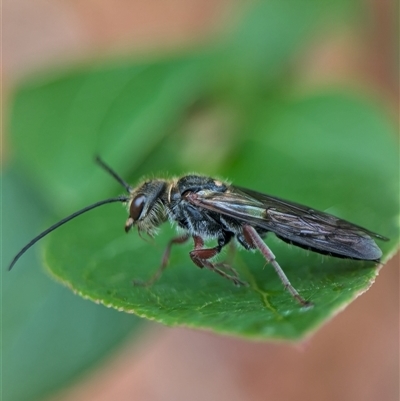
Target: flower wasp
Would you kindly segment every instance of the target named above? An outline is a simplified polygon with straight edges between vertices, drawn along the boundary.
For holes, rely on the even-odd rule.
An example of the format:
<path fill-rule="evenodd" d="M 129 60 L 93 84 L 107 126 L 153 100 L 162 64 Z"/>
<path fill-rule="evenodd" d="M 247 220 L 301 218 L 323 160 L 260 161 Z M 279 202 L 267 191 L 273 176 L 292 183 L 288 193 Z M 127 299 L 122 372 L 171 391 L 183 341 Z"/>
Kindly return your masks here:
<path fill-rule="evenodd" d="M 32 245 L 57 228 L 74 218 L 90 210 L 108 203 L 119 202 L 126 204 L 129 216 L 125 225 L 125 231 L 129 232 L 136 225 L 139 232 L 154 236 L 159 226 L 168 220 L 178 226 L 183 234 L 170 240 L 162 258 L 161 266 L 147 282 L 133 282 L 142 285 L 149 285 L 156 281 L 167 266 L 171 249 L 174 244 L 181 244 L 192 238 L 194 242 L 194 248 L 189 254 L 191 259 L 197 267 L 210 269 L 237 285 L 245 285 L 234 268 L 225 263 L 214 262 L 213 258 L 233 239 L 247 250 L 258 250 L 273 267 L 287 290 L 302 306 L 308 306 L 312 303 L 305 300 L 292 285 L 263 239 L 270 231 L 287 243 L 319 253 L 336 257 L 379 262 L 382 252 L 373 239 L 389 240 L 383 236 L 329 214 L 289 201 L 223 182 L 217 179 L 193 174 L 171 179 L 153 179 L 145 181 L 135 187 L 131 187 L 97 156 L 96 161 L 127 190 L 128 194 L 100 201 L 86 207 L 68 216 L 41 233 L 20 250 L 11 262 L 9 271 L 17 261 Z M 208 249 L 204 247 L 204 239 L 213 239 L 217 241 L 217 245 Z"/>

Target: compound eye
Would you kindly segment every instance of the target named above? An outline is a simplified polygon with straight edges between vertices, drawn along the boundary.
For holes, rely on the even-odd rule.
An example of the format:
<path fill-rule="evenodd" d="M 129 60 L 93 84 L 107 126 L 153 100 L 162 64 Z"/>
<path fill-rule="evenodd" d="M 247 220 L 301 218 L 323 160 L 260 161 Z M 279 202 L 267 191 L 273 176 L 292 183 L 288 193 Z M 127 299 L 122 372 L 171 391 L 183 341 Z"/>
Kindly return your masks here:
<path fill-rule="evenodd" d="M 146 196 L 144 195 L 139 195 L 135 197 L 131 203 L 130 208 L 130 216 L 134 221 L 138 220 L 142 212 L 144 205 L 146 201 Z"/>

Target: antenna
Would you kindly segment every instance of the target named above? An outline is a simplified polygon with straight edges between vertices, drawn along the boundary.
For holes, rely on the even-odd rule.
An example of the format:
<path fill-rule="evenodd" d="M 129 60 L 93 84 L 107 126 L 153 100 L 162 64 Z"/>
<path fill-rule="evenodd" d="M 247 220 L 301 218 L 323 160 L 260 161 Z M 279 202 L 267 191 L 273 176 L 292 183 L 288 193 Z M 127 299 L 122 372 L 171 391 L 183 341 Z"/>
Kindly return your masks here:
<path fill-rule="evenodd" d="M 15 264 L 24 253 L 37 242 L 51 232 L 69 221 L 82 214 L 90 210 L 98 207 L 108 203 L 119 202 L 127 202 L 130 198 L 127 196 L 120 196 L 108 199 L 97 202 L 82 209 L 66 217 L 53 225 L 44 231 L 34 238 L 26 245 L 21 249 L 13 259 L 11 263 L 8 268 L 8 270 L 11 270 Z"/>
<path fill-rule="evenodd" d="M 12 261 L 7 270 L 11 270 L 16 263 L 23 254 L 38 241 L 59 227 L 78 216 L 100 206 L 110 203 L 119 202 L 123 203 L 128 201 L 130 199 L 129 196 L 122 195 L 120 196 L 100 201 L 86 207 L 66 217 L 53 225 L 44 231 L 34 238 L 19 251 Z M 95 161 L 113 177 L 130 193 L 132 192 L 133 188 L 127 183 L 98 156 L 96 156 Z"/>
<path fill-rule="evenodd" d="M 97 163 L 106 171 L 113 177 L 126 189 L 128 193 L 131 193 L 133 189 L 130 185 L 126 182 L 110 167 L 97 155 L 95 158 L 96 163 Z"/>
<path fill-rule="evenodd" d="M 37 242 L 48 234 L 69 221 L 82 214 L 88 211 L 108 203 L 119 202 L 125 202 L 129 200 L 129 197 L 125 196 L 119 196 L 115 198 L 111 198 L 97 202 L 82 209 L 66 217 L 53 225 L 44 231 L 34 238 L 26 245 L 21 249 L 13 259 L 11 263 L 8 268 L 8 270 L 11 270 L 15 264 L 24 253 Z"/>

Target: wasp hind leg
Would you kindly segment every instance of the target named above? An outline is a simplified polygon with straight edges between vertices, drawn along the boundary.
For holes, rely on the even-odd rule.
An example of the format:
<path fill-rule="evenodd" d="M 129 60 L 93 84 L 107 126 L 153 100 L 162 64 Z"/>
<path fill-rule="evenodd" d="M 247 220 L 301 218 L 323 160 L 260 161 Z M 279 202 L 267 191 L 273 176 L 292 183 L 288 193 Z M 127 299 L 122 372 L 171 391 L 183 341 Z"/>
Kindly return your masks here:
<path fill-rule="evenodd" d="M 247 286 L 248 284 L 240 279 L 238 274 L 234 268 L 229 265 L 225 263 L 213 263 L 208 259 L 211 259 L 221 252 L 222 247 L 228 243 L 232 237 L 227 235 L 218 239 L 218 246 L 211 248 L 204 248 L 204 242 L 202 238 L 198 236 L 193 236 L 194 243 L 195 249 L 190 252 L 190 256 L 192 260 L 198 267 L 202 268 L 206 268 L 215 272 L 221 276 L 231 281 L 238 286 Z M 226 271 L 233 273 L 229 275 Z"/>
<path fill-rule="evenodd" d="M 292 285 L 284 272 L 280 266 L 277 262 L 273 253 L 265 243 L 260 235 L 255 229 L 255 228 L 249 225 L 245 225 L 243 228 L 243 232 L 244 238 L 247 242 L 251 248 L 257 248 L 265 258 L 267 262 L 271 264 L 275 270 L 283 284 L 285 289 L 288 290 L 292 297 L 301 305 L 307 307 L 311 307 L 314 305 L 309 301 L 305 300 Z"/>

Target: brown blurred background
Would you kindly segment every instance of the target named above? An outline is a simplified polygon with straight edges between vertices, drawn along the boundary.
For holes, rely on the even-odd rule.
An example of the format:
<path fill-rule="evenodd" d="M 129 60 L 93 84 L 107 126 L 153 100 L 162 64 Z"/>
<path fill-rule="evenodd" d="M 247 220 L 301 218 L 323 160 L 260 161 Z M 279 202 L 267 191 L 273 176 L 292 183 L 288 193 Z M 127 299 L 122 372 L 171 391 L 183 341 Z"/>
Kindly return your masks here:
<path fill-rule="evenodd" d="M 372 288 L 319 331 L 307 342 L 298 347 L 281 344 L 254 343 L 183 329 L 171 329 L 155 325 L 147 328 L 140 341 L 126 346 L 98 371 L 89 374 L 73 387 L 50 399 L 66 401 L 97 400 L 101 401 L 150 400 L 154 401 L 183 400 L 380 400 L 399 400 L 399 260 L 398 256 L 384 267 Z M 234 2 L 226 0 L 166 0 L 162 1 L 90 0 L 49 2 L 44 0 L 4 0 L 3 5 L 3 88 L 9 89 L 22 77 L 43 67 L 130 51 L 149 53 L 170 48 L 188 47 L 205 42 L 233 15 Z M 368 13 L 364 24 L 353 31 L 346 30 L 331 37 L 319 37 L 299 56 L 297 68 L 305 87 L 340 81 L 368 88 L 386 103 L 388 111 L 396 118 L 399 108 L 397 20 L 397 2 L 388 0 L 365 0 Z"/>

